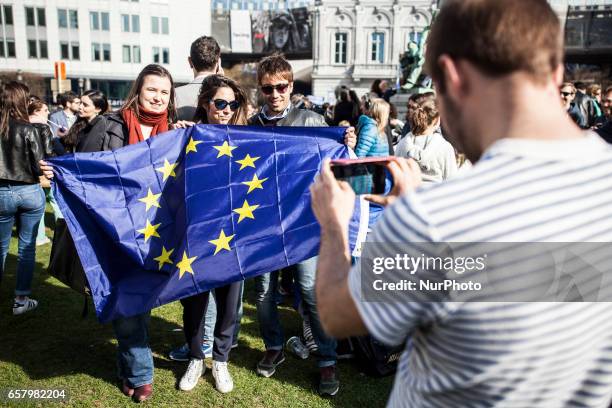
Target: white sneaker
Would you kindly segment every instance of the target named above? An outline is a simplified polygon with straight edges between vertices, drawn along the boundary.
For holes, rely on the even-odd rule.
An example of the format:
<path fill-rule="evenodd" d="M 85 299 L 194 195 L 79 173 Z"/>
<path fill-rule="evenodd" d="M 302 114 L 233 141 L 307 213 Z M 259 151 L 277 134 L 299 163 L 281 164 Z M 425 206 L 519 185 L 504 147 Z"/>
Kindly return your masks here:
<path fill-rule="evenodd" d="M 195 359 L 190 359 L 187 369 L 185 373 L 181 379 L 179 384 L 179 388 L 184 391 L 191 391 L 197 384 L 200 377 L 204 374 L 205 368 L 203 360 Z"/>
<path fill-rule="evenodd" d="M 215 380 L 216 389 L 222 393 L 228 393 L 232 391 L 234 386 L 232 378 L 228 370 L 228 362 L 221 362 L 213 361 L 212 366 L 212 373 Z"/>
<path fill-rule="evenodd" d="M 27 311 L 35 309 L 37 307 L 38 303 L 36 300 L 25 297 L 25 299 L 20 301 L 16 299 L 14 300 L 13 309 L 13 314 L 15 315 L 19 315 L 27 312 Z"/>

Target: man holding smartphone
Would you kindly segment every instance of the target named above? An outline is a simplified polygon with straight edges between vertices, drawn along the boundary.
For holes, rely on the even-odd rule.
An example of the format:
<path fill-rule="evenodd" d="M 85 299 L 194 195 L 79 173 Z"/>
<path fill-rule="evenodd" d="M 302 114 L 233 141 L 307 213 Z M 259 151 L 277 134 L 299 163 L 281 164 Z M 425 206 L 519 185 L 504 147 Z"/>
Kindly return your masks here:
<path fill-rule="evenodd" d="M 289 103 L 293 87 L 293 75 L 292 68 L 288 61 L 280 55 L 276 54 L 262 59 L 257 68 L 257 77 L 259 88 L 265 99 L 265 103 L 260 112 L 249 119 L 249 126 L 327 126 L 323 116 L 309 110 L 295 108 Z M 294 266 L 294 278 L 301 291 L 304 308 L 312 327 L 313 335 L 319 351 L 319 362 L 320 374 L 319 393 L 323 395 L 334 395 L 338 392 L 339 384 L 336 373 L 336 341 L 322 330 L 316 308 L 314 280 L 316 269 L 316 256 Z M 258 320 L 266 349 L 263 357 L 257 366 L 257 373 L 265 377 L 270 377 L 275 373 L 276 367 L 285 360 L 283 349 L 284 337 L 277 309 L 277 294 L 279 271 L 255 277 Z M 356 143 L 354 128 L 347 128 L 344 142 L 349 148 L 354 148 Z"/>
<path fill-rule="evenodd" d="M 394 189 L 387 197 L 373 196 L 369 200 L 389 206 L 367 240 L 376 244 L 371 259 L 391 260 L 410 249 L 433 243 L 459 243 L 470 248 L 489 242 L 529 245 L 552 243 L 612 243 L 612 224 L 609 210 L 612 206 L 612 150 L 594 133 L 581 131 L 566 114 L 558 99 L 558 87 L 563 81 L 563 42 L 560 22 L 546 0 L 450 0 L 445 2 L 431 27 L 425 64 L 436 86 L 444 128 L 475 165 L 460 178 L 418 189 L 418 169 L 415 163 L 397 159 L 387 166 L 394 177 Z M 496 288 L 483 294 L 467 292 L 460 303 L 447 291 L 434 292 L 381 290 L 367 299 L 367 284 L 375 271 L 364 262 L 350 267 L 347 232 L 355 197 L 349 186 L 334 179 L 328 163 L 324 163 L 320 176 L 311 188 L 313 209 L 322 228 L 316 284 L 318 314 L 327 333 L 337 338 L 368 333 L 387 345 L 405 344 L 388 406 L 424 406 L 607 407 L 612 397 L 612 310 L 605 292 L 602 274 L 582 275 L 574 290 L 589 288 L 599 302 L 585 302 L 577 292 L 568 294 L 553 265 L 535 270 L 522 253 L 509 254 L 517 265 L 509 278 L 495 269 L 485 271 Z M 398 274 L 409 283 L 417 283 L 422 272 L 443 280 L 452 273 L 433 269 Z M 535 297 L 525 300 L 519 295 L 534 292 L 534 281 L 551 302 Z M 612 250 L 602 251 L 604 261 L 612 261 Z"/>

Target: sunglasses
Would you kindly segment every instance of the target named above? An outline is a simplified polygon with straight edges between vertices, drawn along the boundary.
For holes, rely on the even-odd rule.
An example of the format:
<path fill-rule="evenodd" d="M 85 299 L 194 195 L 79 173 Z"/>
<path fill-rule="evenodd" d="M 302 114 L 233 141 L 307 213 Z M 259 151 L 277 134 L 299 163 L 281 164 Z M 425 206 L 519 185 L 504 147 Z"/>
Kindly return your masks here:
<path fill-rule="evenodd" d="M 290 84 L 286 83 L 285 84 L 269 85 L 260 86 L 262 91 L 265 95 L 269 95 L 273 93 L 274 89 L 276 89 L 280 94 L 284 94 L 287 90 Z"/>
<path fill-rule="evenodd" d="M 217 110 L 224 110 L 229 104 L 230 110 L 235 111 L 240 107 L 240 102 L 236 100 L 229 102 L 225 100 L 221 99 L 216 99 L 212 101 L 214 105 Z"/>
<path fill-rule="evenodd" d="M 574 95 L 574 93 L 570 92 L 560 92 L 560 94 L 564 97 L 566 97 Z"/>

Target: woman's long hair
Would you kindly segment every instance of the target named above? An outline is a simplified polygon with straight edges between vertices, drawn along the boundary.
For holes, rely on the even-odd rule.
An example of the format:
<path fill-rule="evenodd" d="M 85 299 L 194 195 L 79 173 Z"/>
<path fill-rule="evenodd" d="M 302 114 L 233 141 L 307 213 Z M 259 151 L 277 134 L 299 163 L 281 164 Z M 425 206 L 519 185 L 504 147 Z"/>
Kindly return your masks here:
<path fill-rule="evenodd" d="M 6 139 L 8 136 L 9 120 L 12 119 L 25 123 L 29 123 L 28 107 L 29 101 L 29 88 L 23 83 L 16 81 L 11 81 L 4 84 L 0 91 L 0 135 Z"/>
<path fill-rule="evenodd" d="M 210 75 L 203 80 L 199 95 L 197 108 L 193 119 L 195 122 L 208 123 L 207 113 L 204 107 L 213 99 L 219 88 L 225 87 L 230 88 L 234 92 L 235 98 L 240 104 L 239 108 L 235 111 L 229 123 L 231 125 L 245 125 L 247 122 L 247 97 L 245 92 L 235 80 L 219 75 Z"/>
<path fill-rule="evenodd" d="M 86 127 L 88 123 L 87 119 L 80 116 L 70 129 L 68 133 L 62 138 L 62 143 L 68 148 L 73 148 L 78 142 L 79 133 Z M 96 90 L 88 90 L 81 95 L 81 98 L 87 96 L 92 102 L 95 108 L 101 109 L 99 115 L 101 115 L 107 112 L 109 108 L 109 104 L 107 98 L 104 93 Z"/>
<path fill-rule="evenodd" d="M 175 92 L 173 79 L 169 71 L 160 65 L 156 64 L 150 64 L 144 67 L 133 84 L 127 96 L 126 101 L 119 111 L 120 112 L 127 110 L 132 110 L 139 117 L 139 107 L 138 98 L 146 76 L 153 75 L 169 79 L 171 86 L 169 98 L 169 102 L 167 110 L 169 123 L 172 123 L 176 121 L 177 115 L 175 100 Z"/>
<path fill-rule="evenodd" d="M 376 121 L 377 125 L 378 132 L 381 137 L 385 137 L 385 128 L 387 125 L 389 120 L 390 108 L 389 104 L 382 98 L 373 98 L 370 102 L 369 112 L 369 116 Z"/>

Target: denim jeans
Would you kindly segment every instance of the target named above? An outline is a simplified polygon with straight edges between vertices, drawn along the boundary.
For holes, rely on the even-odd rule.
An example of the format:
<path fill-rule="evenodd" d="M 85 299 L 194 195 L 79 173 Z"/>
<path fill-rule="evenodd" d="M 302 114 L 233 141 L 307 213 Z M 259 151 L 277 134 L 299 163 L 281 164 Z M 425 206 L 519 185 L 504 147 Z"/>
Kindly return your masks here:
<path fill-rule="evenodd" d="M 33 277 L 36 248 L 35 244 L 38 227 L 45 205 L 44 193 L 39 184 L 16 184 L 0 181 L 0 281 L 4 273 L 4 267 L 9 248 L 13 224 L 17 221 L 18 229 L 18 263 L 15 296 L 25 296 L 31 294 L 31 285 Z"/>
<path fill-rule="evenodd" d="M 136 388 L 146 384 L 152 384 L 153 380 L 154 364 L 151 350 L 149 346 L 149 332 L 150 311 L 142 314 L 126 318 L 118 318 L 112 322 L 113 328 L 118 341 L 118 351 L 117 356 L 118 374 L 119 378 L 126 381 L 132 388 Z"/>
<path fill-rule="evenodd" d="M 336 340 L 326 335 L 322 328 L 316 307 L 315 290 L 315 281 L 317 257 L 314 257 L 294 266 L 294 283 L 299 287 L 305 314 L 309 317 L 314 338 L 319 348 L 319 367 L 334 365 L 337 359 L 336 350 Z M 282 350 L 284 341 L 284 336 L 277 309 L 279 270 L 255 278 L 257 313 L 261 333 L 267 350 Z"/>
<path fill-rule="evenodd" d="M 55 222 L 60 218 L 63 218 L 61 212 L 53 194 L 52 190 L 49 188 L 43 188 L 46 197 L 46 201 L 51 205 L 53 211 L 54 217 Z M 41 242 L 47 238 L 45 230 L 45 225 L 44 220 L 45 216 L 44 211 L 39 224 L 36 240 L 37 242 Z"/>
<path fill-rule="evenodd" d="M 212 290 L 213 296 L 209 296 L 209 301 L 205 316 L 202 321 L 203 331 L 202 342 L 213 345 L 214 339 L 214 329 L 217 316 L 216 297 L 214 290 Z M 242 281 L 240 287 L 240 291 L 238 304 L 236 314 L 236 321 L 233 335 L 232 344 L 236 344 L 238 339 L 243 311 L 243 303 L 242 301 L 244 289 L 244 281 Z"/>

